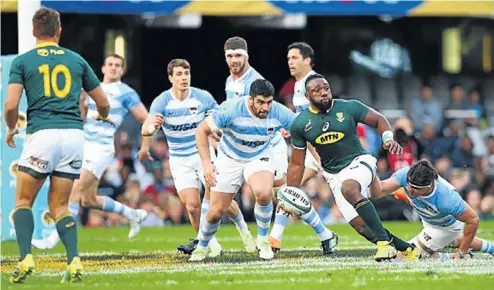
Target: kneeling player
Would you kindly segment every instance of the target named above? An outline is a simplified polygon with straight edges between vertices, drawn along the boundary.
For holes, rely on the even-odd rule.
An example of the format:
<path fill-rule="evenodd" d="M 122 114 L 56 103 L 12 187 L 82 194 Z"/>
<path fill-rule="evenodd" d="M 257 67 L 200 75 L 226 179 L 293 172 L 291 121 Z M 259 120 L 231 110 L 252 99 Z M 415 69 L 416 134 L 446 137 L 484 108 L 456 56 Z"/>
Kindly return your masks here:
<path fill-rule="evenodd" d="M 394 173 L 392 177 L 379 183 L 379 189 L 372 195 L 381 196 L 394 192 L 403 187 L 404 193 L 398 197 L 411 205 L 421 217 L 424 228 L 419 234 L 410 241 L 416 243 L 422 249 L 422 256 L 426 255 L 435 258 L 462 258 L 469 255 L 469 248 L 494 255 L 494 243 L 475 237 L 478 227 L 479 219 L 476 213 L 460 196 L 457 189 L 447 181 L 438 175 L 437 171 L 429 161 L 423 160 L 412 166 L 401 169 Z M 452 246 L 459 249 L 452 255 L 439 252 L 448 246 Z"/>

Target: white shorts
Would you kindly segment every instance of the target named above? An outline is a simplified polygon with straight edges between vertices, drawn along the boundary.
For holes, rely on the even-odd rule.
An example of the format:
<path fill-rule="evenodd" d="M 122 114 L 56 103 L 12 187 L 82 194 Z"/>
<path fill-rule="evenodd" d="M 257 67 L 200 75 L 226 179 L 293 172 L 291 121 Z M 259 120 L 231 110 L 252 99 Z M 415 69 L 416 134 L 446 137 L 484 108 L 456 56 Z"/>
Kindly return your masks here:
<path fill-rule="evenodd" d="M 105 170 L 109 167 L 113 160 L 115 155 L 115 148 L 113 144 L 100 144 L 93 142 L 87 141 L 84 147 L 84 158 L 82 167 L 92 173 L 96 178 L 100 179 Z"/>
<path fill-rule="evenodd" d="M 451 225 L 447 227 L 434 226 L 425 222 L 423 222 L 424 229 L 413 239 L 409 242 L 417 245 L 416 238 L 425 246 L 431 250 L 435 252 L 440 251 L 449 245 L 462 236 L 463 233 L 464 223 L 459 221 L 457 221 Z"/>
<path fill-rule="evenodd" d="M 185 157 L 170 156 L 169 160 L 170 170 L 174 181 L 174 185 L 178 193 L 179 192 L 187 188 L 196 188 L 201 189 L 203 184 L 205 184 L 202 163 L 199 153 L 194 155 Z M 216 158 L 215 152 L 213 147 L 210 147 L 210 156 L 212 161 L 214 162 Z"/>
<path fill-rule="evenodd" d="M 307 149 L 306 151 L 305 162 L 304 161 L 305 168 L 309 168 L 315 170 L 313 171 L 319 172 L 320 168 L 318 161 L 316 159 L 310 151 L 310 150 Z"/>
<path fill-rule="evenodd" d="M 78 179 L 80 175 L 84 147 L 85 137 L 83 130 L 75 129 L 45 129 L 26 135 L 24 146 L 18 165 L 18 170 L 25 172 L 39 179 L 45 178 L 49 175 L 71 179 Z"/>
<path fill-rule="evenodd" d="M 278 180 L 282 179 L 286 175 L 288 166 L 288 148 L 286 143 L 284 139 L 283 138 L 274 146 L 273 147 L 273 156 L 274 176 L 274 180 Z"/>
<path fill-rule="evenodd" d="M 343 195 L 341 190 L 342 184 L 345 180 L 356 180 L 361 186 L 361 194 L 365 197 L 369 197 L 369 192 L 368 188 L 374 179 L 377 161 L 375 157 L 368 155 L 361 155 L 357 157 L 346 167 L 342 169 L 339 173 L 335 174 L 324 172 L 324 175 L 333 193 L 335 201 L 341 213 L 347 222 L 349 222 L 359 215 L 358 214 L 354 207 L 349 203 Z"/>
<path fill-rule="evenodd" d="M 218 152 L 218 156 L 215 162 L 215 165 L 218 171 L 216 175 L 216 186 L 212 187 L 211 190 L 212 191 L 236 194 L 244 181 L 247 181 L 250 176 L 256 172 L 267 171 L 274 174 L 274 168 L 272 160 L 272 149 L 269 150 L 253 160 L 245 162 L 238 161 L 231 158 L 226 155 L 220 150 Z"/>

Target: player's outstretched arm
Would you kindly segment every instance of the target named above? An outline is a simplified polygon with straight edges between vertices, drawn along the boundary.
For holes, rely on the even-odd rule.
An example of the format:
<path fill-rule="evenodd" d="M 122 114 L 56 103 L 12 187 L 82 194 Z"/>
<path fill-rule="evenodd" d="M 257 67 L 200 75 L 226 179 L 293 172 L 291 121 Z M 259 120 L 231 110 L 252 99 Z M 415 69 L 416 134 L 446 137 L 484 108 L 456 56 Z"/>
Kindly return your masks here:
<path fill-rule="evenodd" d="M 463 258 L 464 254 L 467 253 L 474 238 L 478 229 L 479 223 L 479 218 L 476 212 L 465 202 L 464 203 L 466 207 L 464 213 L 456 217 L 456 219 L 465 223 L 463 238 L 458 248 L 458 250 L 453 256 L 453 258 Z"/>
<path fill-rule="evenodd" d="M 373 189 L 372 187 L 371 193 L 372 197 L 377 197 L 377 198 L 386 196 L 391 194 L 398 190 L 401 186 L 398 182 L 394 177 L 389 178 L 385 180 L 380 180 L 377 176 L 375 181 L 372 183 Z"/>
<path fill-rule="evenodd" d="M 372 108 L 368 107 L 368 111 L 366 116 L 364 120 L 364 123 L 378 130 L 379 133 L 382 137 L 383 143 L 383 147 L 387 150 L 394 154 L 400 154 L 403 152 L 403 148 L 395 141 L 394 142 L 394 137 L 391 126 L 389 122 L 386 117 Z"/>
<path fill-rule="evenodd" d="M 148 112 L 145 106 L 141 102 L 141 104 L 135 107 L 130 110 L 131 113 L 139 123 L 143 124 L 147 119 L 148 117 Z"/>

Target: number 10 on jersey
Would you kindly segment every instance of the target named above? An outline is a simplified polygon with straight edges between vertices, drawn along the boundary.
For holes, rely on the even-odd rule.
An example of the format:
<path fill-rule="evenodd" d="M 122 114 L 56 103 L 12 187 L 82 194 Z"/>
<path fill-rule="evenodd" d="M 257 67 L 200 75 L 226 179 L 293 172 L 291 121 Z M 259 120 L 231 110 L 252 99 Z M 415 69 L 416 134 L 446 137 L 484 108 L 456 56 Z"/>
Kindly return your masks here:
<path fill-rule="evenodd" d="M 50 72 L 50 68 L 48 64 L 44 64 L 38 67 L 39 73 L 43 74 L 44 92 L 45 97 L 52 97 L 52 92 L 58 98 L 64 98 L 70 93 L 72 80 L 70 71 L 68 67 L 62 64 L 56 65 Z M 60 89 L 57 82 L 57 78 L 59 74 L 62 74 L 65 80 L 64 88 Z"/>

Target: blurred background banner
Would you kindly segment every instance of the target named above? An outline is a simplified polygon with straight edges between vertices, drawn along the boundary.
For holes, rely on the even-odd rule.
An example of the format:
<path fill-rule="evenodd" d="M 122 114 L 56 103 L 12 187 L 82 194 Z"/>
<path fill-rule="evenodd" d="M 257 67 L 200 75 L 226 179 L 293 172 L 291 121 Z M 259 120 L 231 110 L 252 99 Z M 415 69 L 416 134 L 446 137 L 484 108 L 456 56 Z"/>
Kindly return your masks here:
<path fill-rule="evenodd" d="M 6 124 L 3 120 L 3 112 L 1 113 L 2 118 L 0 151 L 2 166 L 1 187 L 1 241 L 14 240 L 16 236 L 12 217 L 15 204 L 15 193 L 17 168 L 18 160 L 21 154 L 26 134 L 26 128 L 27 122 L 26 111 L 27 107 L 25 95 L 24 94 L 19 106 L 19 116 L 17 126 L 20 132 L 15 138 L 16 148 L 9 148 L 4 139 L 6 128 Z M 55 227 L 54 221 L 49 214 L 47 200 L 47 195 L 49 183 L 48 180 L 41 189 L 33 206 L 33 213 L 35 221 L 35 230 L 33 238 L 38 239 L 47 236 Z M 1 103 L 0 112 L 3 111 L 3 107 L 7 94 L 7 88 L 11 63 L 17 55 L 7 55 L 5 56 L 0 56 L 1 64 Z"/>

